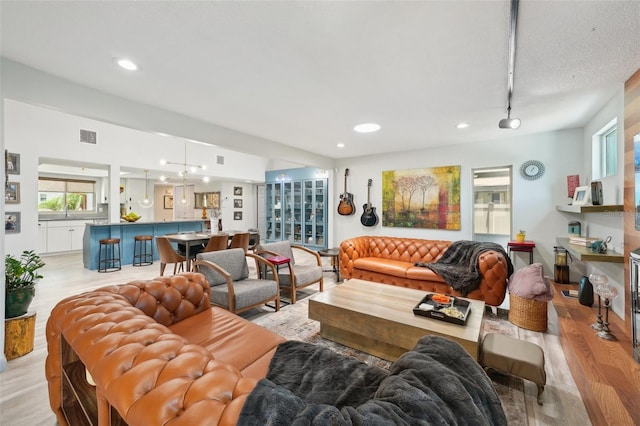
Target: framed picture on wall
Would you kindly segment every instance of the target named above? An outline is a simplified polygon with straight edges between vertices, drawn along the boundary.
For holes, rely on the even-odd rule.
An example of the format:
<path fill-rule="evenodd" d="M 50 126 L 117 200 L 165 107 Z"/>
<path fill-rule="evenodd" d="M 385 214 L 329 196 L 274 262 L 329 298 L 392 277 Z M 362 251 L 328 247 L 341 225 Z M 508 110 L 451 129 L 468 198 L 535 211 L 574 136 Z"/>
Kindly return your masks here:
<path fill-rule="evenodd" d="M 234 220 L 242 220 L 243 218 L 243 213 L 240 211 L 236 211 L 238 212 L 234 212 L 234 217 L 233 215 Z"/>
<path fill-rule="evenodd" d="M 20 212 L 5 212 L 5 234 L 20 233 Z"/>
<path fill-rule="evenodd" d="M 173 195 L 164 195 L 164 209 L 173 209 L 174 205 L 174 202 Z"/>
<path fill-rule="evenodd" d="M 243 200 L 241 199 L 234 199 L 234 208 L 242 208 L 243 206 Z"/>
<path fill-rule="evenodd" d="M 5 168 L 6 174 L 11 174 L 20 175 L 20 155 L 15 153 L 11 153 L 5 150 Z"/>
<path fill-rule="evenodd" d="M 5 190 L 5 204 L 20 204 L 20 183 L 16 182 L 7 182 Z"/>
<path fill-rule="evenodd" d="M 241 187 L 234 187 L 234 195 L 237 196 L 242 196 L 243 194 L 243 188 Z"/>

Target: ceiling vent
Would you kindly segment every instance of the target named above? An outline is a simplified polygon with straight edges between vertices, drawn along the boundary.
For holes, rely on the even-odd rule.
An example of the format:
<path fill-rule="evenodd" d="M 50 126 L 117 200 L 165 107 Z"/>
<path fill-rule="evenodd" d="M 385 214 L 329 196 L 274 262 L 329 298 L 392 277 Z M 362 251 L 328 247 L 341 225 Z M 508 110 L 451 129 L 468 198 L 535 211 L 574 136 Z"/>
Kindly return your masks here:
<path fill-rule="evenodd" d="M 80 129 L 80 142 L 82 143 L 97 144 L 97 133 L 94 131 Z"/>
<path fill-rule="evenodd" d="M 217 156 L 217 162 L 216 160 L 217 165 L 224 165 L 224 156 L 220 155 Z"/>

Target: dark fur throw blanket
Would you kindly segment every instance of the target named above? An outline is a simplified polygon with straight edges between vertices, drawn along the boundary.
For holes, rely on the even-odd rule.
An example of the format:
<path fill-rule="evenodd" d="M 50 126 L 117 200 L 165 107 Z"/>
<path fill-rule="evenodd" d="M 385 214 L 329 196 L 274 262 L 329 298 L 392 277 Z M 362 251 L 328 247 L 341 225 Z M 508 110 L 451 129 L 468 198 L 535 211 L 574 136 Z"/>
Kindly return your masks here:
<path fill-rule="evenodd" d="M 507 261 L 508 267 L 507 279 L 513 272 L 513 266 L 509 257 L 502 246 L 497 243 L 469 241 L 454 241 L 436 262 L 430 263 L 417 262 L 413 265 L 429 268 L 442 277 L 444 281 L 464 296 L 478 287 L 482 278 L 481 274 L 478 267 L 478 258 L 481 253 L 490 250 L 496 251 L 502 254 Z"/>
<path fill-rule="evenodd" d="M 498 396 L 490 380 L 478 363 L 457 342 L 438 336 L 425 336 L 419 340 L 414 349 L 401 356 L 391 367 L 389 372 L 360 362 L 352 358 L 337 354 L 326 348 L 302 342 L 291 341 L 280 344 L 270 365 L 267 377 L 261 380 L 247 398 L 238 421 L 239 425 L 497 425 L 507 425 L 506 418 Z"/>

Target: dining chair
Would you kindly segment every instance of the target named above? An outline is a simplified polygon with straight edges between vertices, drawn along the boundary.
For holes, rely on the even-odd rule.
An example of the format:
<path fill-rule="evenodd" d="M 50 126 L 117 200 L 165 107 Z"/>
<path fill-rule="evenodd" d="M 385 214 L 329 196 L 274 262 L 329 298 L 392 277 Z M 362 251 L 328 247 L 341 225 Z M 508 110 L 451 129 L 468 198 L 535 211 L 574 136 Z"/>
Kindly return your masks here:
<path fill-rule="evenodd" d="M 245 252 L 240 248 L 222 250 L 197 254 L 197 259 L 194 263 L 194 271 L 201 273 L 205 276 L 211 288 L 210 299 L 212 304 L 228 310 L 233 313 L 239 313 L 265 304 L 272 301 L 275 303 L 275 310 L 278 311 L 280 307 L 280 298 L 278 276 L 274 269 L 274 265 L 257 255 Z M 254 259 L 256 263 L 256 271 L 265 268 L 270 268 L 272 272 L 269 279 L 254 276 L 257 272 L 250 273 L 247 262 L 249 258 Z"/>
<path fill-rule="evenodd" d="M 255 248 L 260 242 L 260 235 L 258 230 L 256 229 L 249 229 L 249 231 L 250 237 L 249 235 L 248 249 L 253 251 Z"/>
<path fill-rule="evenodd" d="M 229 244 L 229 248 L 242 248 L 246 254 L 247 250 L 248 252 L 250 232 L 240 232 L 234 234 Z"/>
<path fill-rule="evenodd" d="M 165 269 L 167 264 L 172 263 L 174 264 L 174 269 L 173 273 L 174 275 L 179 271 L 184 271 L 184 262 L 187 260 L 185 256 L 178 253 L 175 250 L 168 239 L 169 238 L 158 236 L 156 238 L 156 244 L 158 249 L 158 253 L 160 258 L 160 276 L 163 276 Z"/>
<path fill-rule="evenodd" d="M 201 252 L 208 252 L 222 250 L 226 250 L 229 242 L 228 240 L 229 238 L 228 234 L 215 234 L 210 237 L 205 247 Z"/>
<path fill-rule="evenodd" d="M 300 289 L 319 282 L 319 291 L 323 292 L 323 279 L 322 262 L 318 253 L 310 249 L 303 246 L 291 244 L 289 240 L 270 243 L 257 244 L 254 253 L 262 257 L 268 258 L 272 256 L 282 256 L 290 259 L 286 267 L 282 266 L 276 272 L 279 277 L 279 281 L 281 286 L 291 293 L 291 304 L 295 304 L 296 300 L 296 292 Z M 315 261 L 310 264 L 295 263 L 294 252 L 307 254 L 313 257 Z"/>

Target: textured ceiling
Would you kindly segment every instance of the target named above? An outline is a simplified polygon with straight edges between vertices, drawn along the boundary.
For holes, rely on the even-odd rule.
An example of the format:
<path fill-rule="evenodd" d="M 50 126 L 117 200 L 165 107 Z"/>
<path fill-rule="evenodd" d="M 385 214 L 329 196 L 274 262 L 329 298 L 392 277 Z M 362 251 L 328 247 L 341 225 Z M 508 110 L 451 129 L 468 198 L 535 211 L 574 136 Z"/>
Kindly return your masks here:
<path fill-rule="evenodd" d="M 519 131 L 498 129 L 497 122 L 505 116 L 510 1 L 321 2 L 103 1 L 1 1 L 1 56 L 49 73 L 132 100 L 334 158 L 340 158 L 456 143 L 469 143 L 584 125 L 640 66 L 640 1 L 520 1 L 512 115 L 523 120 Z M 353 124 L 371 120 L 383 125 L 377 134 L 361 135 L 352 132 Z M 134 74 L 117 68 L 112 59 L 124 56 L 133 59 L 143 68 Z M 461 131 L 454 127 L 461 120 L 471 126 Z M 338 141 L 347 146 L 338 150 Z"/>

